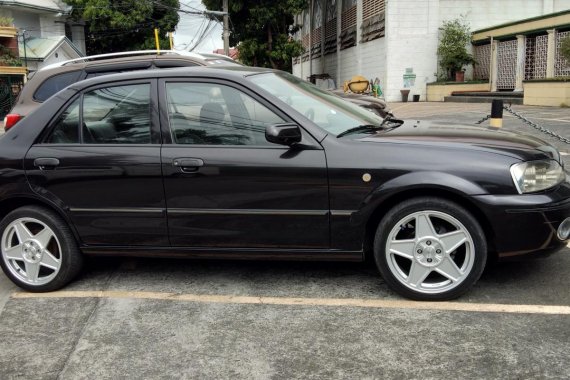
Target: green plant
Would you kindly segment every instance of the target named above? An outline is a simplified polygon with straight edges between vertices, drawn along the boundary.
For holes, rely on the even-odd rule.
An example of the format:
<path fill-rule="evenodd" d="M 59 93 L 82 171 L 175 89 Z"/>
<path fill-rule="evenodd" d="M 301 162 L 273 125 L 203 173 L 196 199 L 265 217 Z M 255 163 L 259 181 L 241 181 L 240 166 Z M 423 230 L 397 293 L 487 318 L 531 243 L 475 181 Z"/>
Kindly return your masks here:
<path fill-rule="evenodd" d="M 9 49 L 5 47 L 0 45 L 0 66 L 22 66 L 23 64 L 22 60 L 14 55 L 13 52 Z"/>
<path fill-rule="evenodd" d="M 13 18 L 9 17 L 0 16 L 0 27 L 9 27 L 13 26 Z"/>
<path fill-rule="evenodd" d="M 448 79 L 452 79 L 457 71 L 461 71 L 467 65 L 476 63 L 472 55 L 468 53 L 466 46 L 471 42 L 471 34 L 469 26 L 462 19 L 456 19 L 449 21 L 445 21 L 439 29 L 441 34 L 437 52 L 439 57 L 439 63 L 441 68 L 447 76 Z"/>
<path fill-rule="evenodd" d="M 560 53 L 563 58 L 565 58 L 569 65 L 570 65 L 570 36 L 566 37 L 561 40 L 560 50 Z"/>

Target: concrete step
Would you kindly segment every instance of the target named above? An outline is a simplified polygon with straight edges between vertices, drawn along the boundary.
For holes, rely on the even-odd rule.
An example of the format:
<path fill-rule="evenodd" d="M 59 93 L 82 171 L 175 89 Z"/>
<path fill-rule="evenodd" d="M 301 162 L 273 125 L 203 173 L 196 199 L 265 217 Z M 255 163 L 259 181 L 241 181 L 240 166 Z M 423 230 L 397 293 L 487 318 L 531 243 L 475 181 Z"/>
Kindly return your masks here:
<path fill-rule="evenodd" d="M 486 91 L 475 92 L 471 91 L 455 91 L 450 94 L 453 96 L 467 96 L 486 97 L 507 98 L 511 97 L 516 98 L 524 98 L 524 92 L 504 91 L 498 91 L 494 92 Z"/>
<path fill-rule="evenodd" d="M 467 96 L 463 95 L 461 96 L 448 96 L 444 97 L 444 102 L 467 103 L 491 103 L 495 99 L 501 99 L 506 104 L 512 104 L 523 105 L 523 98 L 516 96 L 517 97 L 509 96 Z"/>

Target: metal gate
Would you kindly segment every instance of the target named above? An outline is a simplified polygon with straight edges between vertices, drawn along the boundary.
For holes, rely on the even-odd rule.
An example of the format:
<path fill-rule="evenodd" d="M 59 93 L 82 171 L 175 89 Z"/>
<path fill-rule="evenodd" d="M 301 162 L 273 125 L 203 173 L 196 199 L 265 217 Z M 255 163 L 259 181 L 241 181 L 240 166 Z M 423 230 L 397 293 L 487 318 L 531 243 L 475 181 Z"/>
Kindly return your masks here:
<path fill-rule="evenodd" d="M 5 115 L 8 114 L 15 102 L 24 84 L 24 77 L 21 75 L 0 75 L 0 118 L 4 118 Z"/>
<path fill-rule="evenodd" d="M 516 73 L 517 51 L 517 40 L 498 42 L 497 59 L 498 70 L 497 77 L 497 89 L 502 90 L 514 90 L 516 83 Z"/>

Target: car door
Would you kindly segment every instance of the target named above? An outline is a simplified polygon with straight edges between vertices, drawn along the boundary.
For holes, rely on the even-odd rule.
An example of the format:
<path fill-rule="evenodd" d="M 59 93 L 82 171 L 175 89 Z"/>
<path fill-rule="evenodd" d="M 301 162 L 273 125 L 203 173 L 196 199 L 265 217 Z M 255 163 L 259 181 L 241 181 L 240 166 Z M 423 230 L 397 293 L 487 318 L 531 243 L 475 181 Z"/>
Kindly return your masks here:
<path fill-rule="evenodd" d="M 183 80 L 165 79 L 159 82 L 161 105 L 161 121 L 163 136 L 162 159 L 170 241 L 173 246 L 220 248 L 323 249 L 329 248 L 329 201 L 325 154 L 320 145 L 304 131 L 302 145 L 295 148 L 269 143 L 265 138 L 265 126 L 291 121 L 288 117 L 243 87 L 219 80 Z"/>
<path fill-rule="evenodd" d="M 165 207 L 160 158 L 160 136 L 157 113 L 152 111 L 156 109 L 156 79 L 108 84 L 86 90 L 67 103 L 38 142 L 31 147 L 25 158 L 25 169 L 32 188 L 39 195 L 51 201 L 67 211 L 81 238 L 83 244 L 120 246 L 141 245 L 168 246 Z"/>

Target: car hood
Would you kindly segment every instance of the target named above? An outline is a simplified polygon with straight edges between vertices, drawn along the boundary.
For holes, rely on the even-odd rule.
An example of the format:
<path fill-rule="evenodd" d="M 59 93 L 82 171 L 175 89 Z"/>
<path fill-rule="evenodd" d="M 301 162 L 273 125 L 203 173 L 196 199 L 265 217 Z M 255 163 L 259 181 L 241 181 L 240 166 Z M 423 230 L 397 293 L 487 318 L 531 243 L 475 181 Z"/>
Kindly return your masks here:
<path fill-rule="evenodd" d="M 440 122 L 405 120 L 401 126 L 387 131 L 380 131 L 359 140 L 363 142 L 388 142 L 435 146 L 443 148 L 449 148 L 483 150 L 498 154 L 506 155 L 523 160 L 543 159 L 545 155 L 560 162 L 560 155 L 554 147 L 541 139 L 521 133 L 487 129 L 479 126 Z"/>

